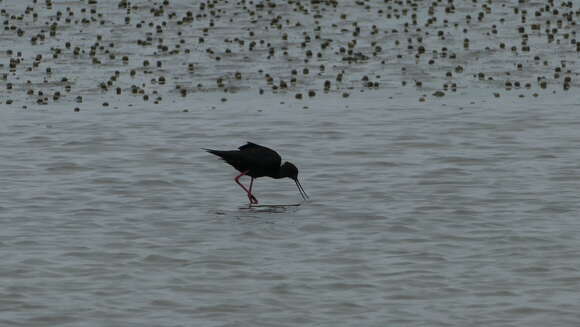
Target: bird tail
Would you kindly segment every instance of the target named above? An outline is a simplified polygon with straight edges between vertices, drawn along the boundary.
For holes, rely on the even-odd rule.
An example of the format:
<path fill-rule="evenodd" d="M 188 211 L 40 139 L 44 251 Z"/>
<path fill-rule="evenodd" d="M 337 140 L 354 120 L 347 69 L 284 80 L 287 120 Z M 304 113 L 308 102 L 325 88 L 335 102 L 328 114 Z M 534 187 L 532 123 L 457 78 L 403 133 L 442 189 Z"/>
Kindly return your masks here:
<path fill-rule="evenodd" d="M 224 151 L 215 150 L 211 149 L 201 148 L 206 151 L 223 159 L 224 159 Z"/>
<path fill-rule="evenodd" d="M 204 150 L 210 153 L 219 157 L 223 160 L 237 169 L 237 165 L 238 167 L 239 161 L 236 155 L 239 151 L 224 151 L 201 148 Z"/>

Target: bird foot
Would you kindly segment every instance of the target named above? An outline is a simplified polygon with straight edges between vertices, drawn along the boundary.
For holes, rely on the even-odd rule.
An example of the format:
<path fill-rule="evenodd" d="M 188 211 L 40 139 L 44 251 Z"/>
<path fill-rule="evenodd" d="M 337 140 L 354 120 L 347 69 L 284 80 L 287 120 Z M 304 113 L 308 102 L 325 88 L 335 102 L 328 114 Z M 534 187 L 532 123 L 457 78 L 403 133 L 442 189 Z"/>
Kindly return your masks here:
<path fill-rule="evenodd" d="M 258 204 L 258 201 L 256 197 L 251 194 L 248 195 L 248 197 L 251 205 L 252 204 Z"/>

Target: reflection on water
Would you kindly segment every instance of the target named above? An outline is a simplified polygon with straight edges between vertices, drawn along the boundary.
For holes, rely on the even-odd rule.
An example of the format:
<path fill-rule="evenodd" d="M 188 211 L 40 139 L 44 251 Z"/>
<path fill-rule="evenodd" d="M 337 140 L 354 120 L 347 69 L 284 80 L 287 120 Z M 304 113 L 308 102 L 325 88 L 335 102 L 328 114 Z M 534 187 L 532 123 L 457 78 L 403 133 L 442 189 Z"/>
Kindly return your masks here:
<path fill-rule="evenodd" d="M 266 325 L 316 324 L 320 321 L 336 324 L 357 320 L 415 324 L 431 321 L 452 325 L 456 319 L 476 319 L 480 325 L 503 325 L 537 316 L 539 322 L 555 319 L 558 325 L 568 325 L 579 318 L 576 309 L 561 304 L 575 298 L 579 267 L 574 259 L 578 243 L 576 223 L 579 159 L 576 111 L 562 107 L 547 111 L 532 105 L 523 113 L 515 107 L 470 109 L 417 107 L 394 111 L 366 98 L 367 105 L 352 103 L 356 110 L 317 103 L 317 110 L 302 111 L 289 107 L 233 118 L 228 110 L 168 115 L 151 107 L 145 115 L 135 111 L 100 114 L 82 113 L 83 120 L 66 113 L 13 113 L 3 119 L 2 196 L 0 200 L 2 264 L 3 323 L 33 325 L 87 323 L 96 326 L 106 312 L 112 325 L 120 322 L 169 324 L 194 320 L 211 326 L 240 321 L 251 324 L 262 315 Z M 257 197 L 270 206 L 249 207 L 245 195 L 233 181 L 236 172 L 199 148 L 204 146 L 235 147 L 249 139 L 279 149 L 285 159 L 295 161 L 301 168 L 302 180 L 312 199 L 302 203 L 293 183 L 261 177 L 253 185 Z M 336 111 L 335 124 L 327 124 L 328 111 Z M 267 127 L 283 117 L 287 126 Z M 247 125 L 261 126 L 248 134 Z"/>
<path fill-rule="evenodd" d="M 276 205 L 249 205 L 246 207 L 240 207 L 239 210 L 247 210 L 251 213 L 282 213 L 293 212 L 297 211 L 300 204 L 290 204 L 288 205 L 278 204 Z"/>
<path fill-rule="evenodd" d="M 562 61 L 554 60 L 534 43 L 549 37 L 544 29 L 519 32 L 520 19 L 507 19 L 516 8 L 507 3 L 457 3 L 457 8 L 428 2 L 418 4 L 418 20 L 431 28 L 405 31 L 405 22 L 415 14 L 399 10 L 397 5 L 368 1 L 369 8 L 358 3 L 298 2 L 255 10 L 256 18 L 220 25 L 234 14 L 222 10 L 231 5 L 247 19 L 249 4 L 203 3 L 207 16 L 194 17 L 194 28 L 180 25 L 192 3 L 169 1 L 173 9 L 155 17 L 160 5 L 136 1 L 128 14 L 123 1 L 92 4 L 44 2 L 33 5 L 40 18 L 1 15 L 8 21 L 3 37 L 9 39 L 14 52 L 0 51 L 5 76 L 0 75 L 0 252 L 0 326 L 342 326 L 346 325 L 395 326 L 513 326 L 574 326 L 580 321 L 578 287 L 580 265 L 577 261 L 580 158 L 579 113 L 575 97 L 559 90 L 576 58 L 572 43 L 559 42 Z M 247 206 L 247 197 L 232 180 L 237 173 L 200 148 L 236 148 L 248 140 L 271 147 L 299 166 L 301 181 L 312 200 L 303 202 L 292 181 L 258 178 L 252 190 L 265 206 Z M 271 14 L 288 14 L 294 24 L 305 8 L 319 3 L 335 16 L 318 16 L 324 26 L 338 28 L 327 54 L 308 63 L 295 59 L 306 55 L 307 48 L 327 41 L 303 33 L 310 25 L 279 29 L 269 27 Z M 290 48 L 287 58 L 279 51 L 268 60 L 267 39 L 247 58 L 224 55 L 226 46 L 238 51 L 231 29 L 247 35 L 250 25 L 264 29 L 254 40 L 273 38 Z M 339 48 L 351 42 L 359 20 L 363 40 L 355 46 L 362 51 L 372 49 L 369 40 L 375 37 L 383 53 L 360 63 L 361 53 L 344 62 Z M 89 52 L 75 56 L 66 45 L 66 36 L 87 48 L 96 47 L 96 60 L 109 60 L 108 42 L 138 59 L 93 63 Z M 500 51 L 486 33 L 494 25 L 519 49 Z M 523 2 L 529 21 L 558 13 Z M 435 62 L 415 57 L 419 33 L 432 33 L 423 40 Z M 71 9 L 75 20 L 86 18 L 82 31 L 62 25 Z M 26 11 L 26 2 L 0 2 L 4 9 Z M 160 25 L 166 40 L 145 45 Z M 534 50 L 528 53 L 519 48 L 526 33 Z M 18 48 L 24 53 L 14 72 L 9 59 L 18 55 Z M 203 29 L 213 18 L 215 34 L 203 36 Z M 535 81 L 542 75 L 551 76 L 546 90 Z M 144 18 L 168 21 L 136 27 Z M 50 37 L 50 21 L 58 21 L 57 36 Z M 296 85 L 291 85 L 292 69 L 300 63 Z M 31 45 L 31 36 L 42 33 L 47 38 Z M 34 64 L 37 49 L 45 49 L 37 68 Z M 448 85 L 447 95 L 441 98 L 431 95 Z M 288 91 L 276 90 L 282 79 L 290 84 Z M 182 37 L 184 52 L 172 53 Z M 27 29 L 22 38 L 10 24 Z M 323 91 L 326 79 L 333 81 L 327 94 Z M 565 41 L 564 30 L 550 34 Z M 239 68 L 243 78 L 226 73 Z M 369 34 L 374 23 L 383 33 Z M 554 68 L 569 65 L 556 77 Z M 151 73 L 141 66 L 150 59 Z M 534 69 L 518 69 L 520 61 Z M 101 9 L 115 14 L 98 17 Z M 379 14 L 390 20 L 369 20 Z M 512 82 L 513 90 L 506 90 L 505 80 Z M 335 79 L 344 70 L 342 85 Z M 454 19 L 445 24 L 442 13 Z M 89 6 L 83 16 L 78 7 Z M 373 86 L 362 84 L 364 75 Z M 290 33 L 287 41 L 277 34 Z M 272 85 L 264 75 L 274 75 Z M 302 48 L 306 35 L 312 40 Z"/>

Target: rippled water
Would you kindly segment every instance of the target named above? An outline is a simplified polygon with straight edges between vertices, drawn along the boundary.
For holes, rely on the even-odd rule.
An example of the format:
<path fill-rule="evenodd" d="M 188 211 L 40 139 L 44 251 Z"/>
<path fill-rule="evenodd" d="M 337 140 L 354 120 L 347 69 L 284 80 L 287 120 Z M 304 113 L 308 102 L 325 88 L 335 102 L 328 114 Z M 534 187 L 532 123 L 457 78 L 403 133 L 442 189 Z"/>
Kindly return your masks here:
<path fill-rule="evenodd" d="M 557 23 L 556 19 L 571 9 L 561 3 L 560 13 L 533 1 L 491 3 L 447 2 L 445 9 L 430 0 L 415 6 L 419 23 L 401 10 L 410 3 L 340 3 L 336 9 L 329 0 L 281 4 L 276 9 L 222 2 L 204 11 L 183 0 L 170 1 L 161 16 L 155 16 L 156 3 L 135 0 L 131 9 L 117 7 L 124 2 L 45 1 L 33 2 L 0 0 L 0 19 L 8 22 L 0 39 L 12 49 L 0 51 L 0 326 L 499 326 L 576 326 L 580 320 L 579 201 L 580 177 L 580 112 L 574 91 L 575 68 L 577 52 L 570 33 L 572 19 Z M 233 181 L 236 171 L 200 148 L 234 149 L 249 140 L 272 148 L 299 167 L 301 181 L 312 200 L 303 203 L 292 180 L 257 179 L 253 189 L 261 203 L 292 206 L 248 208 L 245 194 Z M 354 52 L 363 51 L 369 58 L 346 61 L 340 50 L 355 38 L 357 22 L 363 28 Z M 181 26 L 186 9 L 205 14 Z M 181 38 L 187 40 L 176 54 L 157 46 L 164 43 L 176 50 Z M 283 30 L 276 29 L 270 19 L 283 14 Z M 58 17 L 57 11 L 75 17 L 68 24 Z M 326 51 L 318 49 L 327 38 L 334 39 Z M 523 16 L 542 28 L 529 29 Z M 531 50 L 524 50 L 522 40 L 530 39 Z M 25 6 L 34 7 L 39 16 L 35 19 Z M 56 21 L 60 23 L 52 36 L 49 25 Z M 232 40 L 238 36 L 248 43 L 239 46 Z M 288 91 L 273 87 L 289 81 Z M 332 80 L 332 88 L 323 91 L 325 80 Z M 31 37 L 42 34 L 45 39 L 32 43 Z M 305 63 L 306 49 L 316 53 Z M 254 50 L 246 45 L 252 40 L 259 42 Z M 417 57 L 419 42 L 427 49 Z M 370 34 L 375 23 L 382 32 Z M 268 41 L 277 52 L 270 57 Z M 282 32 L 289 34 L 288 41 L 279 39 Z M 526 12 L 511 16 L 516 7 Z M 369 87 L 364 78 L 379 85 Z M 446 96 L 433 95 L 442 88 Z M 137 43 L 152 37 L 151 44 Z M 335 80 L 341 71 L 345 81 Z"/>
<path fill-rule="evenodd" d="M 2 114 L 0 228 L 1 324 L 8 326 L 285 326 L 388 325 L 573 326 L 578 320 L 579 249 L 578 196 L 580 160 L 579 113 L 574 106 L 494 106 L 475 108 L 416 106 L 365 105 L 373 100 L 337 104 L 311 103 L 317 110 L 304 110 L 290 105 L 252 104 L 232 113 L 235 103 L 223 109 L 184 113 L 151 108 L 120 111 L 72 113 L 16 111 Z M 199 148 L 232 148 L 250 140 L 274 147 L 299 166 L 304 187 L 313 199 L 297 207 L 247 209 L 244 193 L 232 182 L 236 171 Z M 299 203 L 299 194 L 290 180 L 259 179 L 255 185 L 256 195 L 265 204 Z"/>

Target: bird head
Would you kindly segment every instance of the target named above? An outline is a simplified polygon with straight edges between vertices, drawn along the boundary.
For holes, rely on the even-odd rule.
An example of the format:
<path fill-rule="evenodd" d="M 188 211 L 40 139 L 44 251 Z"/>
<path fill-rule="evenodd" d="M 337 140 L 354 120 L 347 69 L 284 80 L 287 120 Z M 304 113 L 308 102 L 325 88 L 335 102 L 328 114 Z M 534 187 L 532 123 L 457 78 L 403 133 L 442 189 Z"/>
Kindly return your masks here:
<path fill-rule="evenodd" d="M 298 179 L 298 171 L 297 167 L 293 164 L 289 162 L 285 162 L 280 168 L 280 176 L 284 178 L 285 177 L 291 178 L 291 179 L 295 181 L 296 184 L 303 199 L 308 199 L 308 197 L 306 193 L 302 187 Z"/>
<path fill-rule="evenodd" d="M 282 177 L 286 177 L 290 178 L 294 180 L 297 180 L 298 175 L 298 171 L 297 167 L 293 164 L 289 162 L 285 162 L 280 168 Z"/>

